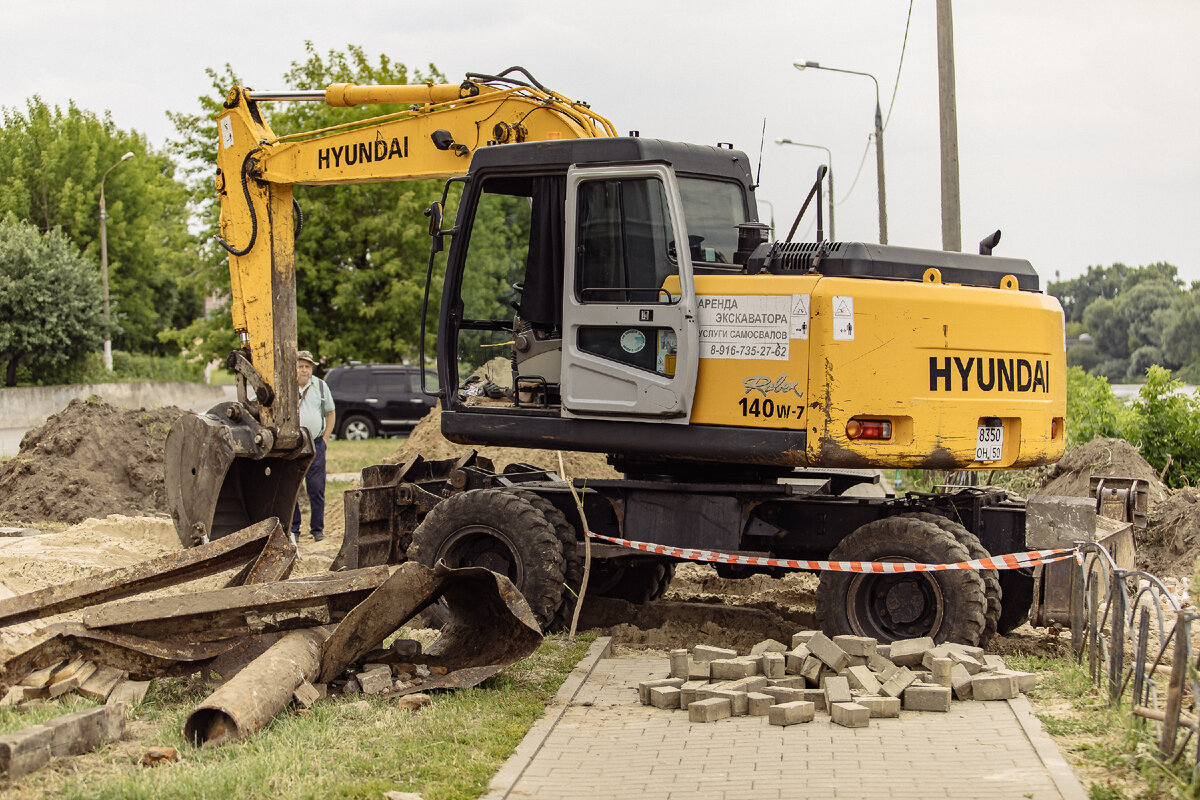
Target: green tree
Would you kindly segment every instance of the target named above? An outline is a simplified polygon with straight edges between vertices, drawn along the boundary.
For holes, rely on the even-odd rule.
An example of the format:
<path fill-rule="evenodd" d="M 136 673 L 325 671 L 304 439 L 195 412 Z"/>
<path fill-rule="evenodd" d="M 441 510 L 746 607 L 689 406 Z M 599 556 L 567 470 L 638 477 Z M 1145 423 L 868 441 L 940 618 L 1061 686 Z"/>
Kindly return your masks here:
<path fill-rule="evenodd" d="M 1047 293 L 1059 299 L 1064 311 L 1065 318 L 1068 323 L 1083 321 L 1085 311 L 1092 302 L 1100 298 L 1115 300 L 1120 292 L 1129 268 L 1123 264 L 1117 263 L 1109 267 L 1089 266 L 1085 275 L 1070 280 L 1050 282 L 1047 286 Z"/>
<path fill-rule="evenodd" d="M 1155 366 L 1148 370 L 1147 381 L 1131 405 L 1132 415 L 1127 435 L 1138 447 L 1144 458 L 1158 470 L 1164 472 L 1164 480 L 1170 487 L 1179 487 L 1200 483 L 1200 401 L 1194 393 L 1184 391 L 1182 383 L 1174 378 L 1168 370 Z"/>
<path fill-rule="evenodd" d="M 96 265 L 85 259 L 67 237 L 56 229 L 42 235 L 33 225 L 19 220 L 10 212 L 0 222 L 0 361 L 5 364 L 5 386 L 15 386 L 19 367 L 27 368 L 36 382 L 52 382 L 59 373 L 101 345 L 105 332 L 101 283 Z"/>
<path fill-rule="evenodd" d="M 304 215 L 303 231 L 296 244 L 298 332 L 301 345 L 332 361 L 345 360 L 401 361 L 416 357 L 429 245 L 424 209 L 442 194 L 440 180 L 317 187 L 295 186 L 295 196 Z M 211 189 L 215 168 L 216 116 L 228 88 L 241 84 L 234 69 L 227 64 L 223 72 L 208 70 L 215 92 L 200 99 L 200 114 L 172 113 L 178 136 L 170 151 L 189 162 L 192 191 L 210 238 L 217 232 L 217 209 Z M 308 42 L 305 60 L 293 62 L 282 80 L 285 89 L 322 89 L 333 82 L 350 82 L 362 85 L 446 81 L 434 66 L 414 71 L 384 55 L 373 61 L 362 49 L 354 46 L 322 56 Z M 268 123 L 277 135 L 313 130 L 406 109 L 395 106 L 372 106 L 368 109 L 332 108 L 316 102 L 266 105 Z M 209 286 L 228 292 L 225 253 L 208 245 L 203 256 Z M 171 338 L 198 337 L 207 341 L 219 339 L 226 316 L 199 323 Z M 441 282 L 435 278 L 431 299 L 433 313 L 428 341 L 432 344 Z"/>
<path fill-rule="evenodd" d="M 115 322 L 114 346 L 120 349 L 163 354 L 170 349 L 155 336 L 160 329 L 187 323 L 199 313 L 201 295 L 178 279 L 195 269 L 193 240 L 187 229 L 188 217 L 186 188 L 174 178 L 175 165 L 167 155 L 153 152 L 138 133 L 119 130 L 111 119 L 70 105 L 65 109 L 50 107 L 36 97 L 28 100 L 26 110 L 0 108 L 0 216 L 9 213 L 36 226 L 43 233 L 59 228 L 94 265 L 100 261 L 99 191 L 102 175 L 128 151 L 136 156 L 109 173 L 105 181 L 110 297 Z"/>
<path fill-rule="evenodd" d="M 1178 295 L 1174 300 L 1170 314 L 1165 316 L 1162 332 L 1162 348 L 1165 359 L 1171 364 L 1178 365 L 1179 369 L 1178 376 L 1192 382 L 1200 381 L 1200 286 L 1196 286 L 1189 292 Z"/>
<path fill-rule="evenodd" d="M 1119 399 L 1114 395 L 1105 378 L 1089 375 L 1079 367 L 1069 367 L 1067 375 L 1067 401 L 1066 436 L 1069 447 L 1087 443 L 1096 437 L 1119 437 L 1124 425 L 1124 409 Z"/>

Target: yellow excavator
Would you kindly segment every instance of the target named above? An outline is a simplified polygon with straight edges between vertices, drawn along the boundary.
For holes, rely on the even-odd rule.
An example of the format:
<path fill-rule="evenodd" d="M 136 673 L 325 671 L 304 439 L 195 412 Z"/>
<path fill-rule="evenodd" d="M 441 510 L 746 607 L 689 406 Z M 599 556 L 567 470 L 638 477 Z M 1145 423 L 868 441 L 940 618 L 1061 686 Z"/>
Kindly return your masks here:
<path fill-rule="evenodd" d="M 244 345 L 228 359 L 238 376 L 239 400 L 178 422 L 168 438 L 167 481 L 176 526 L 185 544 L 227 534 L 266 516 L 289 517 L 312 449 L 296 418 L 292 185 L 448 177 L 441 199 L 430 204 L 431 255 L 426 290 L 448 238 L 436 349 L 443 434 L 457 443 L 604 452 L 624 478 L 585 483 L 586 530 L 620 539 L 770 558 L 952 562 L 1025 548 L 1024 505 L 1001 490 L 980 488 L 896 497 L 879 486 L 879 469 L 994 470 L 1053 463 L 1063 452 L 1066 385 L 1062 312 L 1027 261 L 991 255 L 998 233 L 982 242 L 979 255 L 824 240 L 819 216 L 817 242 L 772 242 L 757 217 L 751 164 L 730 145 L 703 146 L 614 134 L 611 123 L 513 69 L 498 76 L 469 75 L 460 86 L 332 87 L 321 93 L 262 93 L 233 88 L 218 119 L 221 231 L 230 259 L 234 322 Z M 485 458 L 371 466 L 346 500 L 347 532 L 334 568 L 413 560 L 488 567 L 513 579 L 544 627 L 561 625 L 580 581 L 584 524 L 565 479 L 542 467 L 520 463 L 498 472 Z M 892 640 L 924 635 L 975 644 L 1024 621 L 1034 590 L 1029 572 L 965 571 L 879 575 L 823 572 L 816 607 L 823 630 Z M 640 603 L 663 593 L 677 559 L 614 545 L 595 545 L 591 591 Z M 275 136 L 264 121 L 260 102 L 319 99 L 332 104 L 413 103 L 411 111 L 320 131 Z M 507 386 L 486 385 L 475 378 L 498 351 L 510 356 Z M 454 185 L 461 185 L 455 221 L 447 228 L 443 213 Z M 777 569 L 722 564 L 727 577 Z"/>

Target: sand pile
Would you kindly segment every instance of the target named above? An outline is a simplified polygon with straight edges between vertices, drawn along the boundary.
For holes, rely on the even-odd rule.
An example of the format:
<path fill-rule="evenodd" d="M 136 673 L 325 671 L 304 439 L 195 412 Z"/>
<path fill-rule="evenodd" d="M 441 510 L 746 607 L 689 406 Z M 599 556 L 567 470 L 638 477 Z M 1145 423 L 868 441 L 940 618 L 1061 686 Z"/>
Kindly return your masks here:
<path fill-rule="evenodd" d="M 440 460 L 458 457 L 470 451 L 471 447 L 450 442 L 443 437 L 440 429 L 441 411 L 439 406 L 435 406 L 414 428 L 410 435 L 388 460 L 393 463 L 402 463 L 419 454 L 427 460 Z M 535 449 L 492 447 L 475 447 L 479 454 L 492 460 L 497 470 L 516 462 L 530 463 L 545 469 L 559 470 L 557 451 Z M 607 463 L 607 457 L 603 454 L 562 451 L 567 478 L 617 478 L 621 475 Z"/>
<path fill-rule="evenodd" d="M 174 419 L 187 412 L 172 406 L 150 410 L 117 408 L 94 396 L 84 400 L 73 400 L 64 410 L 50 417 L 45 424 L 27 433 L 21 443 L 19 455 L 0 465 L 0 521 L 29 523 L 47 521 L 75 523 L 87 518 L 115 514 L 134 515 L 167 511 L 163 467 L 163 456 L 166 436 Z"/>
<path fill-rule="evenodd" d="M 1051 495 L 1082 497 L 1089 497 L 1089 481 L 1092 476 L 1130 477 L 1147 483 L 1149 494 L 1148 498 L 1151 508 L 1166 498 L 1166 487 L 1159 479 L 1156 471 L 1140 454 L 1134 446 L 1121 439 L 1096 438 L 1092 441 L 1067 453 L 1048 473 L 1037 493 Z"/>

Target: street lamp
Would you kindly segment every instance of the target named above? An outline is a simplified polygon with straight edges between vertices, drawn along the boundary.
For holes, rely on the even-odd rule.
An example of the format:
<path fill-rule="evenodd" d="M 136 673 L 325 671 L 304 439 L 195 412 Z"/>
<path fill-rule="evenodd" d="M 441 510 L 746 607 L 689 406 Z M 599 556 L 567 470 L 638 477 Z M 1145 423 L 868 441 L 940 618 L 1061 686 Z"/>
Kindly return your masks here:
<path fill-rule="evenodd" d="M 785 144 L 823 150 L 827 154 L 828 177 L 828 188 L 829 196 L 828 200 L 829 218 L 829 237 L 831 241 L 836 241 L 834 208 L 834 182 L 832 164 L 832 155 L 829 148 L 819 145 L 800 143 L 787 138 L 775 139 L 776 144 L 783 145 Z"/>
<path fill-rule="evenodd" d="M 100 232 L 101 254 L 102 282 L 104 305 L 104 316 L 106 327 L 106 336 L 104 344 L 104 364 L 107 371 L 111 372 L 113 368 L 111 344 L 111 326 L 108 275 L 106 223 L 107 219 L 104 186 L 105 180 L 110 172 L 122 163 L 134 157 L 134 152 L 127 152 L 103 173 L 100 183 L 100 199 L 99 204 L 101 225 Z"/>
<path fill-rule="evenodd" d="M 875 119 L 875 136 L 879 217 L 879 239 L 881 244 L 887 244 L 886 194 L 884 172 L 883 137 L 883 130 L 881 108 L 879 100 L 879 87 L 877 79 L 872 74 L 858 71 L 823 66 L 814 60 L 803 62 L 794 62 L 793 66 L 802 71 L 809 68 L 865 76 L 871 78 L 875 85 L 876 100 Z"/>

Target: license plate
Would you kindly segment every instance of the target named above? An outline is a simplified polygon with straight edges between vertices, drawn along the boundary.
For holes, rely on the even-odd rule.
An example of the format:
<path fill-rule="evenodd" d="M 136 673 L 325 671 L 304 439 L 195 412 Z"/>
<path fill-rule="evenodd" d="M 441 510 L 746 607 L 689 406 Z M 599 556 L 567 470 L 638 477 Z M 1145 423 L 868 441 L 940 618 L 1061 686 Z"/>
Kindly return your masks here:
<path fill-rule="evenodd" d="M 978 426 L 975 462 L 992 462 L 1002 460 L 1003 448 L 1003 437 L 1004 431 L 1003 427 Z"/>

